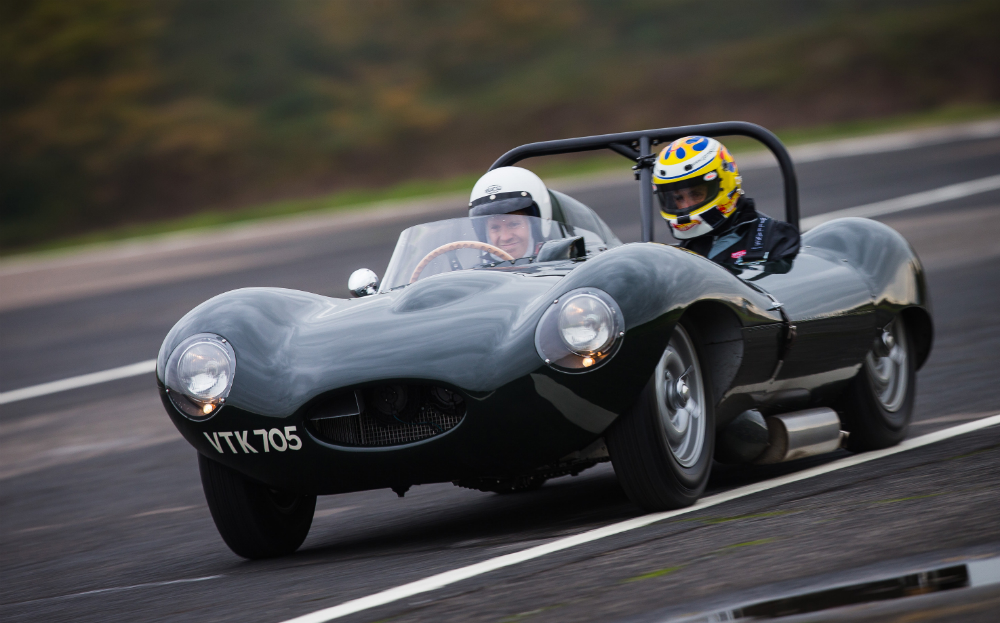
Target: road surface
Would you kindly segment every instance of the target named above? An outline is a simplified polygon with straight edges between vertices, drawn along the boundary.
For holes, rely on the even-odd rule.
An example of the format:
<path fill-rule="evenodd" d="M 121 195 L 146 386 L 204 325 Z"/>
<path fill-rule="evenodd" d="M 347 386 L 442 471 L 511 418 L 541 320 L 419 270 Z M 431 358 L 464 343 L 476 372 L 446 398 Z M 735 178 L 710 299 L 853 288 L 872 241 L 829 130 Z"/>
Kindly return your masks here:
<path fill-rule="evenodd" d="M 502 497 L 441 484 L 414 487 L 403 500 L 387 490 L 321 498 L 311 533 L 299 553 L 280 560 L 246 562 L 231 554 L 217 534 L 202 495 L 194 452 L 171 427 L 148 374 L 3 405 L 0 409 L 0 614 L 4 621 L 282 621 L 447 571 L 641 515 L 620 492 L 610 465 L 549 482 L 537 492 Z M 1000 554 L 1000 427 L 993 427 L 701 510 L 350 615 L 347 621 L 564 621 L 657 620 L 718 602 L 768 594 L 806 579 L 851 577 L 937 561 Z M 152 359 L 168 329 L 190 308 L 219 292 L 245 286 L 280 286 L 345 297 L 348 274 L 363 265 L 383 273 L 399 230 L 414 223 L 463 214 L 462 197 L 364 217 L 328 218 L 189 237 L 158 243 L 0 266 L 0 392 Z M 937 332 L 931 357 L 919 374 L 913 437 L 1000 413 L 1000 191 L 990 191 L 881 217 L 908 238 L 926 265 Z M 798 164 L 803 218 L 1000 174 L 1000 136 L 958 139 L 889 152 L 828 157 Z M 638 239 L 638 190 L 625 164 L 621 175 L 568 184 L 564 188 L 596 209 L 625 242 Z M 925 597 L 915 606 L 932 620 L 996 620 L 1000 593 L 988 588 Z M 764 211 L 781 216 L 778 169 L 761 163 L 744 168 L 744 186 Z M 824 463 L 824 458 L 768 468 L 718 468 L 709 494 Z M 851 616 L 890 617 L 862 609 Z M 661 222 L 655 236 L 669 238 Z"/>

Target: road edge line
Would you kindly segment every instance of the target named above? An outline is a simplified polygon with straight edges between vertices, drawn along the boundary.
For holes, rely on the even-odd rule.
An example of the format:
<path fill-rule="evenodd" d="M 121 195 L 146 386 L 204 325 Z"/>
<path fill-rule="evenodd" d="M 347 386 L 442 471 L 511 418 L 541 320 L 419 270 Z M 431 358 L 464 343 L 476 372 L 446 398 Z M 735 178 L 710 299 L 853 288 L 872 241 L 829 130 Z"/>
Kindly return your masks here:
<path fill-rule="evenodd" d="M 78 388 L 131 377 L 156 371 L 156 359 L 151 359 L 107 370 L 86 374 L 0 393 L 0 406 L 19 401 Z"/>
<path fill-rule="evenodd" d="M 432 576 L 311 613 L 283 621 L 282 623 L 322 623 L 420 594 L 499 569 L 642 527 L 681 515 L 694 512 L 740 498 L 921 447 L 1000 424 L 1000 413 L 978 420 L 906 440 L 894 447 L 855 455 L 788 475 L 742 487 L 701 499 L 693 506 L 678 510 L 649 514 L 620 522 L 517 552 L 497 557 Z"/>
<path fill-rule="evenodd" d="M 1000 189 L 1000 174 L 945 186 L 912 194 L 863 205 L 820 214 L 802 219 L 800 230 L 805 231 L 837 218 L 854 217 L 872 218 L 953 200 Z"/>

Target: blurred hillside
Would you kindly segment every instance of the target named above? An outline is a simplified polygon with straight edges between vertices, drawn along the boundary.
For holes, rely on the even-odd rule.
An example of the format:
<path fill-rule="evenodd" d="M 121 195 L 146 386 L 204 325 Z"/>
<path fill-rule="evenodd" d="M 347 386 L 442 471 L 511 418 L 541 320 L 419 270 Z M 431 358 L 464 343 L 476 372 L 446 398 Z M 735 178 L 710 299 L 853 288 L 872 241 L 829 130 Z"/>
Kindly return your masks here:
<path fill-rule="evenodd" d="M 753 2 L 500 0 L 494 1 L 374 0 L 343 2 L 160 0 L 5 0 L 0 6 L 0 245 L 7 250 L 78 232 L 281 198 L 481 171 L 503 151 L 526 141 L 697 122 L 744 118 L 777 129 L 1000 101 L 1000 3 L 995 0 L 757 0 Z"/>

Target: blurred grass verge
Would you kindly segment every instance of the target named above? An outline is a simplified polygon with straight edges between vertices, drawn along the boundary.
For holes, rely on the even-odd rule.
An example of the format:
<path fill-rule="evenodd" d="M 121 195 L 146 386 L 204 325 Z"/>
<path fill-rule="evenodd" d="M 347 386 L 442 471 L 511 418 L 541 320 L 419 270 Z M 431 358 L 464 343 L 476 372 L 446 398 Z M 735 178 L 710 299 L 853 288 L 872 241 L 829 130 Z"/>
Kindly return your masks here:
<path fill-rule="evenodd" d="M 155 237 L 180 232 L 214 228 L 297 215 L 318 215 L 361 211 L 400 201 L 443 198 L 458 194 L 458 205 L 481 174 L 481 172 L 440 179 L 412 180 L 377 189 L 350 189 L 302 199 L 290 199 L 233 209 L 207 209 L 189 216 L 107 228 L 78 235 L 64 236 L 24 247 L 0 248 L 0 257 L 69 252 L 82 247 L 96 246 L 122 240 Z M 857 121 L 806 128 L 795 128 L 777 133 L 787 146 L 899 131 L 911 130 L 1000 117 L 1000 106 L 964 106 L 952 107 L 928 113 L 903 115 L 885 119 Z M 630 163 L 616 154 L 601 153 L 592 155 L 549 159 L 557 162 L 527 161 L 520 165 L 531 169 L 547 180 L 557 179 L 562 183 L 582 181 L 589 177 L 621 171 L 627 179 Z M 738 157 L 764 150 L 754 141 L 740 137 L 732 137 L 724 141 Z"/>
<path fill-rule="evenodd" d="M 238 4 L 209 0 L 8 0 L 0 6 L 0 255 L 325 209 L 357 209 L 386 201 L 464 191 L 498 154 L 526 141 L 737 118 L 760 123 L 793 143 L 988 116 L 1000 106 L 1000 4 L 993 0 L 768 0 L 720 5 L 689 0 L 552 0 L 543 4 L 529 0 L 372 0 L 366 3 L 246 0 Z M 567 159 L 538 170 L 546 176 L 582 175 L 622 165 L 612 157 Z"/>

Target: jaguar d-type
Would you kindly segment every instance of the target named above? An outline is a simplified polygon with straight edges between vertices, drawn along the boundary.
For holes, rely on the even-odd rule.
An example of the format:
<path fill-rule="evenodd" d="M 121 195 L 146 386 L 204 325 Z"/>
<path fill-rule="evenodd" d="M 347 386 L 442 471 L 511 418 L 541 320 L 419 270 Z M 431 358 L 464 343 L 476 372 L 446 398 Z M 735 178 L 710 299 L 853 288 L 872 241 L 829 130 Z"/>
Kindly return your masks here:
<path fill-rule="evenodd" d="M 749 123 L 729 122 L 533 143 L 509 151 L 492 166 L 506 166 L 530 157 L 607 148 L 630 159 L 642 186 L 639 215 L 643 241 L 624 245 L 594 211 L 567 195 L 551 190 L 552 219 L 524 216 L 538 244 L 529 257 L 515 258 L 489 242 L 487 217 L 452 218 L 403 230 L 383 276 L 361 269 L 352 276 L 347 299 L 279 288 L 246 288 L 220 294 L 191 310 L 167 334 L 157 359 L 157 380 L 164 408 L 184 437 L 197 449 L 206 500 L 223 539 L 240 557 L 257 558 L 291 554 L 303 543 L 312 522 L 317 496 L 376 489 L 405 493 L 412 486 L 443 482 L 499 494 L 526 491 L 609 460 L 626 495 L 644 511 L 664 510 L 694 504 L 706 487 L 713 464 L 777 463 L 835 451 L 862 451 L 890 446 L 904 439 L 913 408 L 916 373 L 931 349 L 932 323 L 922 265 L 905 239 L 887 225 L 861 218 L 833 219 L 802 234 L 800 251 L 794 260 L 726 267 L 675 246 L 653 242 L 649 155 L 653 145 L 692 134 L 749 136 L 763 142 L 777 158 L 784 177 L 785 221 L 798 225 L 798 196 L 794 170 L 787 151 L 771 132 Z"/>

